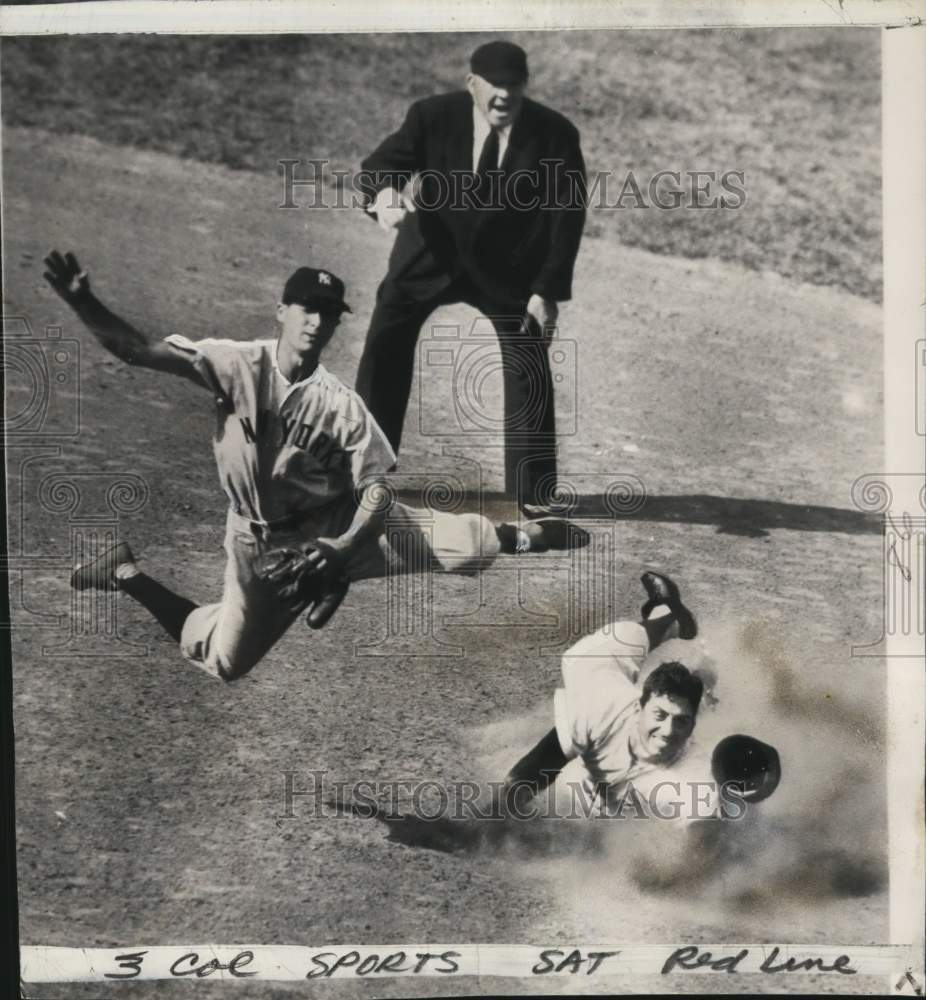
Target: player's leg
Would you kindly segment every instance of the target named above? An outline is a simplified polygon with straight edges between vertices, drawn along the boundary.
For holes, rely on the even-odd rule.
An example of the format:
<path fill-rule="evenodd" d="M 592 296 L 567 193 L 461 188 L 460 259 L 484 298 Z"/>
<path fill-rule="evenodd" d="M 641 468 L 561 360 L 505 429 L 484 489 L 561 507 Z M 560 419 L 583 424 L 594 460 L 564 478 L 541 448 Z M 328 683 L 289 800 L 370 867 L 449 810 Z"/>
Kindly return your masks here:
<path fill-rule="evenodd" d="M 184 625 L 179 646 L 184 657 L 214 676 L 226 681 L 236 680 L 248 673 L 276 643 L 305 609 L 308 602 L 301 599 L 285 600 L 276 586 L 261 578 L 256 567 L 263 553 L 280 544 L 279 540 L 263 542 L 248 530 L 237 527 L 230 517 L 225 544 L 227 558 L 222 598 L 219 603 L 202 606 L 190 613 Z"/>
<path fill-rule="evenodd" d="M 504 554 L 520 554 L 530 552 L 544 552 L 550 550 L 564 550 L 582 548 L 588 545 L 590 538 L 589 533 L 572 521 L 562 517 L 548 516 L 517 523 L 507 522 L 500 522 L 494 525 L 500 544 L 500 552 Z"/>
<path fill-rule="evenodd" d="M 421 327 L 436 305 L 430 299 L 416 302 L 386 279 L 379 287 L 377 299 L 357 373 L 356 388 L 394 449 L 398 453 L 411 389 L 415 358 L 415 348 Z"/>
<path fill-rule="evenodd" d="M 128 543 L 122 542 L 105 551 L 98 558 L 75 568 L 71 578 L 71 586 L 75 589 L 120 590 L 132 597 L 149 611 L 173 639 L 179 643 L 184 624 L 189 616 L 197 607 L 195 603 L 175 593 L 138 569 Z"/>
<path fill-rule="evenodd" d="M 458 514 L 426 508 L 417 508 L 397 503 L 390 509 L 381 536 L 353 557 L 346 569 L 348 579 L 357 580 L 385 576 L 391 573 L 420 573 L 432 571 L 465 575 L 472 575 L 488 568 L 500 555 L 577 548 L 587 545 L 590 537 L 585 530 L 564 519 L 552 517 L 516 524 L 505 522 L 496 523 L 484 516 L 473 513 Z"/>
<path fill-rule="evenodd" d="M 305 603 L 288 603 L 280 600 L 275 588 L 261 580 L 253 567 L 261 552 L 259 540 L 229 524 L 225 545 L 227 558 L 222 601 L 201 606 L 173 592 L 138 569 L 129 546 L 123 542 L 73 572 L 71 583 L 75 589 L 122 590 L 143 605 L 179 645 L 184 657 L 211 674 L 227 681 L 234 680 L 249 672 L 279 639 L 305 608 Z"/>
<path fill-rule="evenodd" d="M 647 633 L 650 649 L 671 638 L 693 639 L 697 634 L 697 625 L 695 617 L 682 601 L 678 587 L 672 579 L 665 575 L 647 571 L 642 574 L 641 581 L 647 594 L 647 600 L 641 608 L 641 624 Z"/>
<path fill-rule="evenodd" d="M 412 574 L 432 571 L 471 575 L 491 565 L 500 553 L 502 546 L 494 525 L 489 519 L 475 513 L 455 514 L 427 508 L 418 508 L 395 502 L 388 513 L 381 534 L 353 555 L 344 572 L 351 581 L 382 577 L 394 574 Z"/>

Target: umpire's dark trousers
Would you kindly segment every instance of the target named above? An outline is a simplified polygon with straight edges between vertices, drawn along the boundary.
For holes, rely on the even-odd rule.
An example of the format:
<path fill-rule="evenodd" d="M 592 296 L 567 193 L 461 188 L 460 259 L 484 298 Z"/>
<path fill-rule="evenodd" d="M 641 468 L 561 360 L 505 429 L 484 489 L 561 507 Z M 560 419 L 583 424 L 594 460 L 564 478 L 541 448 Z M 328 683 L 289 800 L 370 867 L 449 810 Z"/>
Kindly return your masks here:
<path fill-rule="evenodd" d="M 419 299 L 387 278 L 380 286 L 357 376 L 357 389 L 394 448 L 398 452 L 412 385 L 417 340 L 421 329 L 430 314 L 439 306 L 460 302 L 468 304 L 492 320 L 500 344 L 504 383 L 505 491 L 520 503 L 549 504 L 555 487 L 556 465 L 554 395 L 547 349 L 537 328 L 524 329 L 525 302 L 500 306 L 481 297 L 465 278 L 456 279 L 440 292 Z M 465 387 L 454 384 L 454 392 L 463 392 Z"/>

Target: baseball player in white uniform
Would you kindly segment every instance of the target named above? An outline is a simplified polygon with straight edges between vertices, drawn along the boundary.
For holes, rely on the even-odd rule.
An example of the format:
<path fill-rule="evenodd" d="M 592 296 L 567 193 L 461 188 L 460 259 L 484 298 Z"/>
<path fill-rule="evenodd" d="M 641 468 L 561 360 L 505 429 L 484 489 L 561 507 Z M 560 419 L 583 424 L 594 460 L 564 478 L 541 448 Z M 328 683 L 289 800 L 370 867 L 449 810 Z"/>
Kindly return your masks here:
<path fill-rule="evenodd" d="M 77 589 L 120 589 L 144 605 L 174 638 L 186 658 L 222 680 L 231 681 L 249 672 L 304 610 L 310 627 L 320 628 L 337 609 L 350 581 L 424 569 L 471 575 L 491 564 L 498 555 L 587 545 L 587 532 L 555 516 L 519 524 L 494 524 L 483 516 L 411 508 L 394 501 L 384 477 L 396 463 L 393 450 L 360 398 L 320 365 L 320 356 L 347 310 L 343 283 L 329 271 L 301 267 L 288 279 L 275 315 L 280 331 L 275 339 L 244 341 L 206 339 L 194 342 L 178 334 L 159 341 L 116 316 L 94 295 L 74 255 L 52 251 L 45 260 L 45 279 L 106 348 L 125 362 L 184 377 L 213 393 L 217 414 L 214 449 L 221 485 L 229 501 L 225 545 L 227 560 L 222 601 L 202 607 L 172 592 L 139 569 L 129 545 L 122 542 L 75 570 L 70 584 Z"/>
<path fill-rule="evenodd" d="M 775 749 L 743 734 L 726 737 L 710 753 L 693 745 L 691 738 L 705 687 L 700 673 L 677 661 L 663 662 L 650 671 L 640 685 L 641 669 L 651 652 L 669 638 L 693 639 L 697 634 L 697 621 L 681 600 L 676 584 L 667 576 L 645 571 L 641 578 L 648 597 L 638 622 L 617 621 L 578 641 L 562 658 L 563 685 L 554 693 L 554 727 L 512 768 L 506 780 L 508 811 L 515 816 L 523 810 L 525 794 L 531 798 L 569 769 L 574 780 L 603 815 L 619 815 L 633 795 L 632 809 L 664 818 L 702 819 L 721 814 L 720 788 L 735 783 L 738 799 L 756 803 L 772 794 L 780 778 L 780 764 Z"/>
<path fill-rule="evenodd" d="M 504 782 L 492 783 L 491 800 L 468 801 L 475 814 L 466 818 L 395 813 L 368 797 L 341 796 L 330 803 L 341 812 L 381 821 L 388 827 L 390 840 L 441 851 L 475 850 L 504 842 L 521 821 L 544 817 L 654 818 L 672 821 L 671 828 L 689 833 L 688 848 L 700 850 L 702 861 L 721 844 L 719 831 L 724 824 L 697 821 L 743 817 L 746 807 L 769 797 L 780 783 L 780 761 L 774 748 L 748 735 L 727 735 L 711 749 L 696 746 L 691 739 L 709 671 L 692 670 L 678 661 L 661 662 L 640 681 L 648 658 L 668 638 L 695 639 L 698 629 L 694 616 L 682 602 L 676 584 L 667 576 L 647 571 L 640 577 L 647 594 L 639 622 L 617 621 L 578 641 L 562 657 L 563 685 L 554 692 L 553 706 L 554 726 L 509 772 Z M 663 875 L 672 873 L 673 857 L 662 853 L 665 842 L 654 839 Z M 688 878 L 693 855 L 684 852 L 681 865 Z M 546 789 L 545 803 L 537 800 Z"/>

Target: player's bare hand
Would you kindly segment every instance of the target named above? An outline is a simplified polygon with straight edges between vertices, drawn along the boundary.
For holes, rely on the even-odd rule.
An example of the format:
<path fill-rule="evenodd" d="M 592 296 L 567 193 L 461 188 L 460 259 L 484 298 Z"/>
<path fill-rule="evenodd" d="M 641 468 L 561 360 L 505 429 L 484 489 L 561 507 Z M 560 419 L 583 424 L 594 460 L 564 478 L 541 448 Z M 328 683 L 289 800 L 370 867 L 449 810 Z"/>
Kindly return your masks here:
<path fill-rule="evenodd" d="M 56 293 L 72 308 L 76 308 L 86 300 L 90 293 L 89 281 L 86 272 L 82 270 L 74 254 L 69 251 L 63 255 L 56 249 L 52 249 L 44 260 L 45 267 L 44 278 Z"/>
<path fill-rule="evenodd" d="M 306 572 L 314 576 L 332 578 L 342 576 L 347 559 L 347 552 L 344 546 L 336 539 L 317 539 L 304 548 Z"/>
<path fill-rule="evenodd" d="M 548 345 L 554 336 L 558 315 L 558 307 L 555 301 L 546 299 L 534 293 L 528 301 L 525 314 L 525 323 L 529 332 L 540 336 L 544 345 Z"/>

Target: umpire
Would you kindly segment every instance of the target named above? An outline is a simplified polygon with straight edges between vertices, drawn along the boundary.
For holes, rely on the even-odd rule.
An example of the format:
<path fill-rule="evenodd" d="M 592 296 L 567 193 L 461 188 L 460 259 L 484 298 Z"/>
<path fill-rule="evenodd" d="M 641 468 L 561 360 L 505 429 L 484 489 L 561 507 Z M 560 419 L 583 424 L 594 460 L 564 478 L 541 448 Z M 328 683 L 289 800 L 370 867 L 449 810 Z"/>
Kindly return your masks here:
<path fill-rule="evenodd" d="M 506 490 L 530 516 L 531 506 L 549 504 L 556 474 L 555 422 L 552 381 L 547 350 L 556 325 L 559 302 L 570 299 L 573 270 L 585 219 L 585 169 L 577 129 L 562 115 L 523 96 L 528 78 L 527 56 L 521 48 L 503 40 L 482 45 L 473 53 L 465 90 L 426 98 L 412 104 L 401 127 L 364 160 L 360 186 L 366 197 L 367 209 L 384 229 L 398 229 L 386 275 L 380 286 L 357 377 L 357 389 L 397 452 L 411 389 L 416 342 L 422 325 L 437 306 L 463 301 L 491 319 L 500 342 L 505 394 Z"/>

